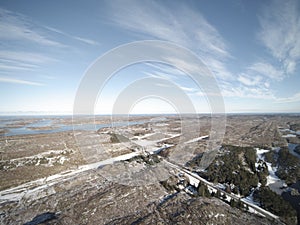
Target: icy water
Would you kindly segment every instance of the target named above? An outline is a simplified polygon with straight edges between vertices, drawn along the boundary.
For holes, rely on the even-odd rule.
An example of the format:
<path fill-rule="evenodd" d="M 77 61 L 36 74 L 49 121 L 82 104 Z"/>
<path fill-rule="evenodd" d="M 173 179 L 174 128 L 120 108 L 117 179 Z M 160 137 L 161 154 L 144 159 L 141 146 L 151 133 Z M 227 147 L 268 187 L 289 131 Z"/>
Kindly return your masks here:
<path fill-rule="evenodd" d="M 294 150 L 297 146 L 299 144 L 288 143 L 288 148 L 290 153 L 300 159 L 300 155 L 296 152 Z"/>
<path fill-rule="evenodd" d="M 38 116 L 30 116 L 25 117 L 0 117 L 0 128 L 5 130 L 5 133 L 0 134 L 0 136 L 10 136 L 30 134 L 43 134 L 60 132 L 76 130 L 97 130 L 101 128 L 110 127 L 116 127 L 134 125 L 143 124 L 147 122 L 146 120 L 132 121 L 119 122 L 98 124 L 66 124 L 58 121 L 63 121 L 63 119 L 69 119 L 72 117 L 61 116 L 49 117 L 45 118 Z M 22 122 L 26 124 L 19 126 L 15 128 L 10 127 L 14 125 Z M 29 122 L 32 120 L 34 122 Z"/>
<path fill-rule="evenodd" d="M 292 195 L 291 192 L 283 192 L 282 195 L 283 198 L 290 203 L 297 212 L 298 222 L 299 225 L 300 223 L 300 195 Z M 292 185 L 291 184 L 291 188 L 297 189 L 299 194 L 300 192 L 300 181 L 298 181 L 298 182 Z"/>

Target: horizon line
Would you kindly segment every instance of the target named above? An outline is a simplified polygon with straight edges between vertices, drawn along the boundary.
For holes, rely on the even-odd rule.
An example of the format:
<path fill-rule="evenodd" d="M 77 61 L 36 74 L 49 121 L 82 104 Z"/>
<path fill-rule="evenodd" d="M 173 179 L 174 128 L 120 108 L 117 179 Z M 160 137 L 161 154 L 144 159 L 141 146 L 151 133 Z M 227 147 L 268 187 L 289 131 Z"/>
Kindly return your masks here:
<path fill-rule="evenodd" d="M 0 116 L 109 116 L 114 115 L 125 116 L 127 115 L 132 116 L 137 115 L 135 116 L 142 115 L 209 115 L 216 114 L 214 115 L 223 114 L 227 115 L 238 114 L 254 114 L 258 115 L 271 114 L 300 114 L 300 112 L 253 112 L 249 111 L 233 112 L 229 112 L 219 113 L 221 112 L 213 113 L 209 112 L 183 113 L 180 114 L 172 112 L 173 113 L 132 113 L 128 114 L 122 113 L 115 114 L 109 113 L 104 113 L 84 114 L 77 114 L 58 112 L 52 112 L 54 113 L 48 112 L 33 112 L 27 111 L 29 112 L 0 112 Z"/>

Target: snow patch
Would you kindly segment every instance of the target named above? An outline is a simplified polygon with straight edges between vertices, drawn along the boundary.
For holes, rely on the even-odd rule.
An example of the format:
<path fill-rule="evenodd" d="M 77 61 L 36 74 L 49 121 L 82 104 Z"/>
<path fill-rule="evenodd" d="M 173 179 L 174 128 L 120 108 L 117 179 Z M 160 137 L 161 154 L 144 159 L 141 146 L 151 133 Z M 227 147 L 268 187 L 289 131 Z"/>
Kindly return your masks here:
<path fill-rule="evenodd" d="M 187 144 L 192 143 L 197 141 L 205 139 L 209 137 L 209 135 L 204 135 L 206 136 L 201 136 L 190 140 L 184 143 Z"/>
<path fill-rule="evenodd" d="M 268 150 L 256 148 L 257 156 L 257 161 L 262 160 L 264 160 L 263 154 L 268 152 L 271 150 Z"/>
<path fill-rule="evenodd" d="M 268 169 L 269 175 L 267 177 L 267 184 L 265 185 L 269 186 L 271 184 L 275 183 L 279 181 L 281 181 L 275 174 L 276 170 L 277 172 L 277 167 L 272 167 L 272 164 L 267 162 L 266 162 Z"/>
<path fill-rule="evenodd" d="M 285 138 L 292 137 L 296 137 L 296 135 L 294 134 L 285 134 L 287 135 L 283 135 L 281 136 Z"/>

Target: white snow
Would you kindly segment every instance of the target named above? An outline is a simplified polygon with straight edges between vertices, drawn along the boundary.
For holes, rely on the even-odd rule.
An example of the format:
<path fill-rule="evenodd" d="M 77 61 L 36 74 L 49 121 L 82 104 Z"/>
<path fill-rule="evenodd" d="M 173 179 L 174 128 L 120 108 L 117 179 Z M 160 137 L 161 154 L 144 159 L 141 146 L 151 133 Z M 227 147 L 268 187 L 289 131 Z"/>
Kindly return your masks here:
<path fill-rule="evenodd" d="M 281 136 L 285 138 L 292 137 L 296 137 L 296 135 L 294 134 L 285 134 L 287 135 L 283 135 Z"/>
<path fill-rule="evenodd" d="M 260 160 L 264 160 L 263 154 L 268 152 L 271 150 L 268 150 L 256 148 L 257 156 L 257 161 Z"/>
<path fill-rule="evenodd" d="M 259 204 L 258 203 L 254 201 L 253 196 L 254 190 L 253 190 L 250 195 L 244 198 L 242 198 L 243 202 L 246 202 L 250 204 L 259 206 Z"/>
<path fill-rule="evenodd" d="M 272 164 L 268 162 L 265 162 L 267 166 L 269 175 L 267 177 L 267 182 L 266 186 L 270 186 L 268 185 L 281 181 L 276 175 L 275 172 L 277 171 L 277 167 L 272 167 Z M 264 159 L 263 154 L 270 151 L 271 150 L 268 150 L 256 148 L 257 154 L 257 161 L 256 166 L 257 168 L 259 164 L 258 161 L 260 160 L 264 161 Z M 279 150 L 277 148 L 273 150 L 277 150 L 275 151 Z"/>
<path fill-rule="evenodd" d="M 143 139 L 138 139 L 140 140 L 133 141 L 131 142 L 135 142 L 134 143 L 143 147 L 147 147 L 152 146 L 156 144 L 156 141 L 152 141 Z"/>
<path fill-rule="evenodd" d="M 272 167 L 272 164 L 267 162 L 266 162 L 268 169 L 269 175 L 267 177 L 267 183 L 266 185 L 268 186 L 273 183 L 275 183 L 281 180 L 275 175 L 276 170 L 277 172 L 277 167 Z"/>
<path fill-rule="evenodd" d="M 263 209 L 258 206 L 257 205 L 250 202 L 244 198 L 240 200 L 242 201 L 241 202 L 247 203 L 249 206 L 250 204 L 249 208 L 249 212 L 250 212 L 261 215 L 261 216 L 265 216 L 260 212 L 262 212 L 275 219 L 278 219 L 279 217 L 266 210 Z"/>
<path fill-rule="evenodd" d="M 40 194 L 43 194 L 45 189 L 47 189 L 52 186 L 58 183 L 69 179 L 78 174 L 92 169 L 96 169 L 101 166 L 111 164 L 115 162 L 129 159 L 140 154 L 137 152 L 127 154 L 108 159 L 103 161 L 82 166 L 75 170 L 70 170 L 66 171 L 44 178 L 36 180 L 20 185 L 16 187 L 1 191 L 0 192 L 0 204 L 4 202 L 11 201 L 19 201 L 23 198 L 25 194 L 28 199 L 32 195 L 35 199 L 38 196 L 43 196 Z"/>
<path fill-rule="evenodd" d="M 226 188 L 224 184 L 219 183 L 215 185 L 215 187 L 220 189 L 225 190 Z"/>
<path fill-rule="evenodd" d="M 197 187 L 199 184 L 199 180 L 195 178 L 194 177 L 189 175 L 190 174 L 184 174 L 188 177 L 190 185 L 195 186 L 193 187 Z"/>
<path fill-rule="evenodd" d="M 21 161 L 34 159 L 41 158 L 48 156 L 49 158 L 49 155 L 58 155 L 62 154 L 69 153 L 73 150 L 69 149 L 71 150 L 63 149 L 65 150 L 52 150 L 40 153 L 35 155 L 19 158 L 15 158 L 10 160 L 12 162 L 17 161 Z"/>
<path fill-rule="evenodd" d="M 63 156 L 59 158 L 59 162 L 60 164 L 64 164 L 64 162 L 68 160 L 66 157 Z"/>
<path fill-rule="evenodd" d="M 168 126 L 170 124 L 166 123 L 158 123 L 154 125 L 158 127 Z"/>
<path fill-rule="evenodd" d="M 209 137 L 209 135 L 204 135 L 206 136 L 201 136 L 190 140 L 184 143 L 187 144 L 192 143 L 200 140 L 205 139 Z"/>
<path fill-rule="evenodd" d="M 217 218 L 220 216 L 220 217 L 224 217 L 226 215 L 217 213 L 214 217 Z"/>
<path fill-rule="evenodd" d="M 228 202 L 230 202 L 232 198 L 228 195 L 224 195 L 226 196 L 225 200 Z"/>

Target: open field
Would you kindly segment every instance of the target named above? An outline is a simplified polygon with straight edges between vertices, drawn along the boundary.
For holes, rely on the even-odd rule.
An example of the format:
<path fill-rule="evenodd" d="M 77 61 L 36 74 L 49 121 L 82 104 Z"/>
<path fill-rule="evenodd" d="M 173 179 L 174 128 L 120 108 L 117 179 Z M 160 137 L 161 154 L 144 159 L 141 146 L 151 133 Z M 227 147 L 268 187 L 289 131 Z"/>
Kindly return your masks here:
<path fill-rule="evenodd" d="M 189 217 L 196 221 L 198 217 L 194 215 L 196 209 L 203 209 L 202 218 L 207 222 L 228 223 L 235 222 L 247 224 L 272 224 L 268 219 L 248 212 L 240 212 L 242 216 L 237 216 L 237 209 L 232 208 L 216 198 L 210 199 L 197 199 L 190 197 L 191 193 L 184 185 L 178 183 L 180 171 L 168 167 L 164 160 L 172 160 L 174 154 L 185 154 L 185 163 L 193 159 L 207 150 L 211 128 L 211 120 L 209 116 L 200 115 L 199 119 L 192 116 L 188 117 L 192 125 L 198 120 L 201 129 L 196 133 L 193 126 L 188 128 L 189 139 L 182 139 L 180 118 L 173 116 L 149 116 L 129 117 L 130 124 L 125 117 L 116 118 L 117 126 L 109 126 L 111 121 L 109 117 L 97 117 L 94 129 L 80 129 L 51 132 L 71 125 L 72 120 L 68 117 L 19 119 L 2 121 L 0 144 L 1 161 L 0 168 L 0 206 L 1 210 L 0 219 L 3 223 L 18 224 L 28 222 L 38 215 L 48 212 L 55 212 L 55 218 L 53 224 L 68 224 L 78 220 L 82 223 L 117 224 L 133 222 L 142 218 L 143 223 L 154 222 L 172 222 L 171 218 L 167 217 L 166 213 L 174 212 L 174 203 L 179 204 L 183 206 L 182 222 Z M 229 115 L 227 119 L 225 136 L 222 145 L 262 148 L 266 149 L 287 148 L 291 143 L 296 146 L 300 143 L 299 133 L 300 117 L 293 115 Z M 166 185 L 160 181 L 172 179 L 175 183 L 176 189 L 168 189 L 173 185 Z M 124 171 L 134 175 L 128 180 Z M 154 179 L 146 178 L 152 171 Z M 85 119 L 76 124 L 84 124 Z M 159 215 L 161 220 L 151 215 Z M 188 203 L 194 206 L 185 208 Z M 180 218 L 172 218 L 178 222 Z M 157 171 L 162 171 L 159 177 Z M 145 179 L 139 183 L 139 179 Z"/>

